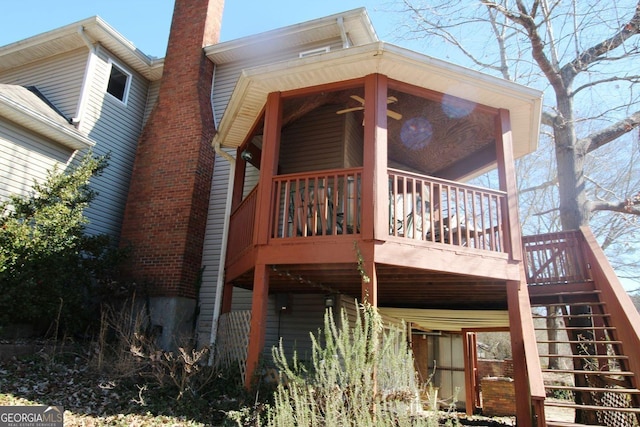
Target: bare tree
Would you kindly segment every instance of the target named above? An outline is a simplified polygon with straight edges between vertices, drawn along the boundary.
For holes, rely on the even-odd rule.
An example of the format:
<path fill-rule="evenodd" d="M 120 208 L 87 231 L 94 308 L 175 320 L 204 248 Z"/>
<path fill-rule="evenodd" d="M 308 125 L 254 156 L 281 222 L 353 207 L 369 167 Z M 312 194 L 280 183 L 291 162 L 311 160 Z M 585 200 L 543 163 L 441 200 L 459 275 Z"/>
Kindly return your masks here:
<path fill-rule="evenodd" d="M 638 160 L 638 130 L 640 126 L 640 0 L 605 2 L 598 0 L 400 0 L 402 15 L 410 20 L 402 39 L 425 39 L 427 53 L 480 69 L 545 91 L 545 105 L 542 120 L 541 150 L 519 162 L 521 209 L 525 232 L 535 233 L 560 229 L 571 230 L 590 224 L 604 249 L 613 257 L 620 273 L 628 263 L 635 271 L 631 275 L 638 276 L 638 267 L 628 261 L 628 251 L 637 249 L 638 220 L 640 216 L 640 166 Z M 548 330 L 551 335 L 556 333 L 557 317 L 554 308 L 548 307 Z M 549 348 L 549 354 L 557 354 L 555 349 Z M 550 364 L 558 362 L 551 357 Z"/>
<path fill-rule="evenodd" d="M 635 267 L 624 254 L 637 249 L 638 217 L 640 213 L 640 166 L 638 162 L 638 129 L 640 122 L 640 0 L 609 2 L 592 0 L 402 0 L 398 3 L 404 20 L 402 39 L 423 39 L 427 53 L 483 70 L 546 91 L 542 125 L 541 150 L 519 163 L 522 213 L 526 232 L 542 232 L 560 229 L 569 230 L 590 224 L 618 267 Z M 637 268 L 627 276 L 639 276 Z"/>

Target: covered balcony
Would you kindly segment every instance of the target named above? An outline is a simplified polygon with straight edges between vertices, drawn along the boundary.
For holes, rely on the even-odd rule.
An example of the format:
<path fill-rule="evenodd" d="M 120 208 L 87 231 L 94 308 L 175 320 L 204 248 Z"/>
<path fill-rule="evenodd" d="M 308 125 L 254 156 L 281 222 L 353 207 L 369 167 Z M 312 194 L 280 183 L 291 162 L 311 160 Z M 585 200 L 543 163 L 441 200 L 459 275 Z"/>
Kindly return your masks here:
<path fill-rule="evenodd" d="M 214 142 L 235 151 L 235 170 L 229 214 L 222 311 L 230 310 L 233 288 L 251 289 L 251 331 L 246 363 L 248 381 L 264 345 L 269 294 L 325 294 L 367 300 L 375 306 L 406 310 L 495 310 L 503 313 L 499 327 L 509 328 L 516 343 L 533 328 L 522 314 L 528 312 L 521 239 L 517 211 L 514 159 L 536 148 L 541 101 L 540 93 L 380 43 L 242 71 Z M 528 389 L 528 374 L 534 366 L 535 349 L 518 346 L 513 355 L 521 376 L 516 379 L 520 406 L 525 413 L 536 388 Z M 491 170 L 497 171 L 485 186 L 469 182 Z"/>
<path fill-rule="evenodd" d="M 313 270 L 320 272 L 321 281 L 337 291 L 359 296 L 361 279 L 356 268 L 359 256 L 395 277 L 404 276 L 417 282 L 495 283 L 521 279 L 519 268 L 521 244 L 516 210 L 513 153 L 529 150 L 527 146 L 514 146 L 510 112 L 447 94 L 437 92 L 390 79 L 385 75 L 372 74 L 363 78 L 326 85 L 270 94 L 264 112 L 254 123 L 252 132 L 238 148 L 225 275 L 237 286 L 252 288 L 254 266 L 261 261 L 301 278 L 314 276 Z M 469 184 L 470 179 L 497 167 L 492 188 Z M 280 277 L 272 270 L 271 286 L 290 290 L 297 287 Z M 506 307 L 506 292 L 493 293 L 492 305 Z M 423 303 L 410 298 L 403 305 Z M 430 305 L 444 303 L 431 297 Z M 331 269 L 336 271 L 332 277 L 325 277 Z M 455 299 L 448 299 L 448 304 L 456 305 Z"/>

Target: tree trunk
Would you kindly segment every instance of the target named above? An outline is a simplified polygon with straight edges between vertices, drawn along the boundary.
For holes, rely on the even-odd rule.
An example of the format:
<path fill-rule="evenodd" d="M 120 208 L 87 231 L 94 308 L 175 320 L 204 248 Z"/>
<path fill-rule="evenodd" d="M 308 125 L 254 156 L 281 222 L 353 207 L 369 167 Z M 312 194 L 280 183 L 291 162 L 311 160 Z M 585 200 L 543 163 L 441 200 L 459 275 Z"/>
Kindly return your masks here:
<path fill-rule="evenodd" d="M 548 355 L 558 355 L 558 344 L 555 342 L 550 342 L 553 341 L 558 341 L 558 332 L 559 324 L 558 326 L 557 306 L 546 306 L 547 313 L 546 322 L 547 332 L 548 342 L 549 340 L 548 349 Z M 559 369 L 559 357 L 548 357 L 548 369 Z"/>
<path fill-rule="evenodd" d="M 553 125 L 554 130 L 556 158 L 557 162 L 560 206 L 560 217 L 563 230 L 575 230 L 584 225 L 588 225 L 589 211 L 586 194 L 584 174 L 584 164 L 586 152 L 584 148 L 577 145 L 572 101 L 566 93 L 556 93 L 559 114 Z"/>

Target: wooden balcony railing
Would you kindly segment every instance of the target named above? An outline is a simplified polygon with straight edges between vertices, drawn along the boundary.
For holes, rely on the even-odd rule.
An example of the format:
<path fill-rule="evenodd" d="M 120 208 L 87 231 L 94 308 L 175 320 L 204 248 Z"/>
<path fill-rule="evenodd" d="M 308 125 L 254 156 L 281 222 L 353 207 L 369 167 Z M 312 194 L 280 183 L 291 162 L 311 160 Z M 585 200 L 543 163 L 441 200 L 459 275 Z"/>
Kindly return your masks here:
<path fill-rule="evenodd" d="M 523 237 L 524 250 L 526 258 L 526 265 L 527 283 L 531 285 L 557 284 L 582 282 L 589 279 L 589 272 L 582 245 L 583 240 L 578 231 L 567 231 Z"/>
<path fill-rule="evenodd" d="M 419 241 L 445 244 L 504 253 L 508 230 L 504 228 L 505 219 L 506 193 L 397 170 L 388 169 L 388 211 L 377 212 L 376 215 L 388 215 L 389 237 L 410 239 L 415 243 Z M 283 239 L 333 236 L 337 238 L 360 235 L 362 222 L 362 167 L 316 172 L 280 175 L 273 178 L 273 184 L 270 235 L 270 239 Z M 256 212 L 257 185 L 231 215 L 228 251 L 228 259 L 233 259 L 253 243 L 253 228 Z"/>
<path fill-rule="evenodd" d="M 258 189 L 257 185 L 244 199 L 232 213 L 230 219 L 229 225 L 230 229 L 228 244 L 227 246 L 228 260 L 232 260 L 252 245 L 253 241 L 254 219 L 255 219 Z"/>
<path fill-rule="evenodd" d="M 431 177 L 409 173 L 398 170 L 389 169 L 389 194 L 390 198 L 389 211 L 390 226 L 389 235 L 417 240 L 436 242 L 499 252 L 505 252 L 504 210 L 506 198 L 506 192 L 477 187 Z"/>
<path fill-rule="evenodd" d="M 274 177 L 273 187 L 275 196 L 273 221 L 271 234 L 271 238 L 283 238 L 321 236 L 346 236 L 360 233 L 361 215 L 361 184 L 362 168 L 354 168 L 308 173 L 289 174 Z"/>

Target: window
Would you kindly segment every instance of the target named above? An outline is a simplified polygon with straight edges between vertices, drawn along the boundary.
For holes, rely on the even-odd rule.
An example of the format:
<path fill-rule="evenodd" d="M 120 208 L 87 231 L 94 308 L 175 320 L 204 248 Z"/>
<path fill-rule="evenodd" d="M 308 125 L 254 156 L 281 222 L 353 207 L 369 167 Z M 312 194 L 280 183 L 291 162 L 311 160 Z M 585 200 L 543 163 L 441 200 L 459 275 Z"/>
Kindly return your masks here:
<path fill-rule="evenodd" d="M 110 74 L 107 88 L 107 92 L 119 100 L 126 104 L 131 79 L 131 75 L 122 68 L 112 61 L 110 60 L 109 62 L 111 66 Z"/>

